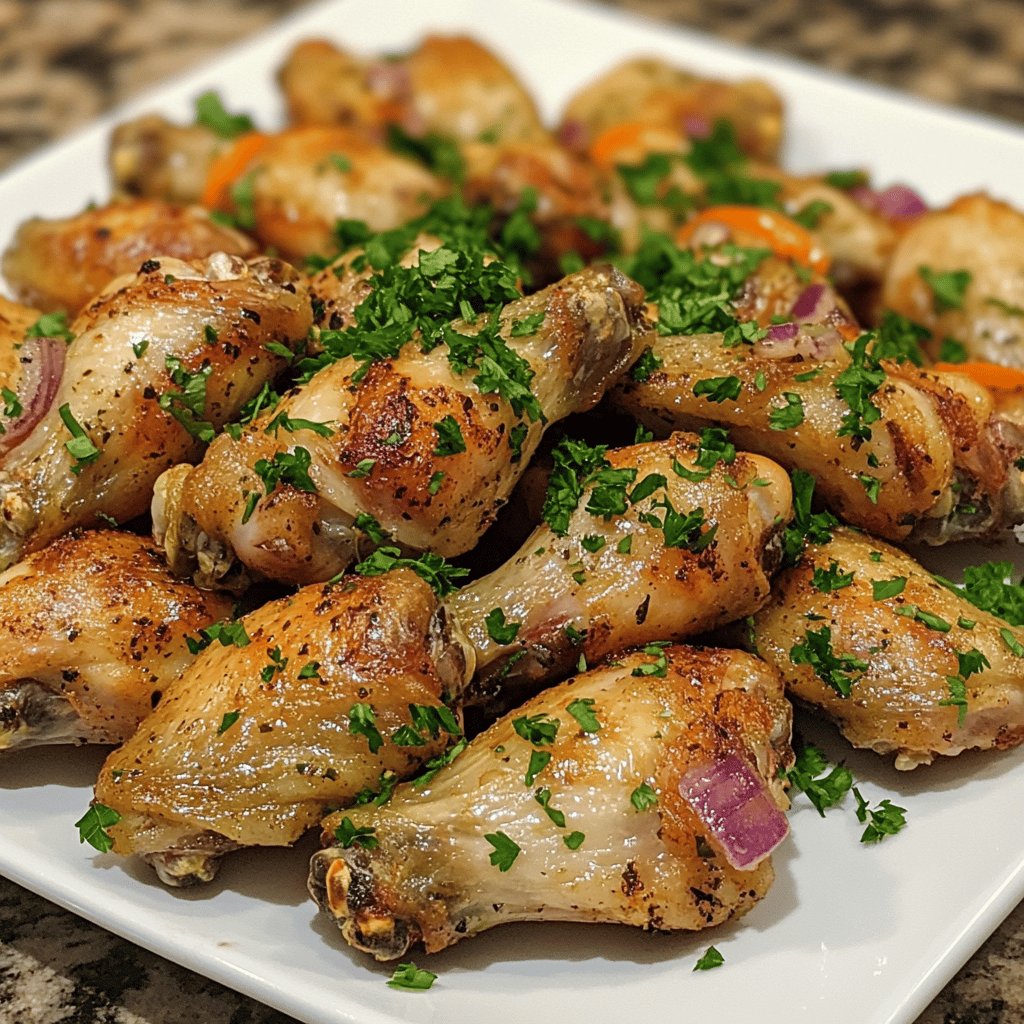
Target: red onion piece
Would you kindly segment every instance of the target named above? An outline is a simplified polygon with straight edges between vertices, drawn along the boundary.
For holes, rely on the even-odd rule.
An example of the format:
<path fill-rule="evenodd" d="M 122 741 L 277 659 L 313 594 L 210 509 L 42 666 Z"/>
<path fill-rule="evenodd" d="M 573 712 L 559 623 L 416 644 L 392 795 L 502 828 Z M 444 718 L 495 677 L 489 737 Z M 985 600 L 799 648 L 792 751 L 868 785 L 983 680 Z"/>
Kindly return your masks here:
<path fill-rule="evenodd" d="M 400 60 L 380 60 L 370 63 L 365 74 L 366 85 L 373 94 L 382 99 L 398 99 L 407 98 L 412 91 L 411 79 L 407 64 Z"/>
<path fill-rule="evenodd" d="M 703 114 L 697 113 L 690 113 L 683 117 L 683 129 L 688 138 L 704 139 L 710 136 L 712 128 L 711 123 L 707 117 Z"/>
<path fill-rule="evenodd" d="M 797 336 L 799 331 L 797 323 L 792 322 L 777 324 L 768 327 L 766 338 L 773 342 L 780 342 L 794 340 Z"/>
<path fill-rule="evenodd" d="M 746 761 L 735 755 L 729 755 L 713 763 L 704 765 L 687 773 L 679 783 L 679 792 L 695 812 L 724 853 L 727 861 L 736 869 L 745 870 L 753 867 L 769 855 L 787 836 L 789 830 L 787 818 L 777 807 L 765 784 Z"/>
<path fill-rule="evenodd" d="M 877 191 L 864 186 L 859 186 L 849 191 L 850 197 L 861 206 L 890 219 L 912 219 L 928 211 L 928 206 L 920 195 L 908 186 L 899 183 Z"/>
<path fill-rule="evenodd" d="M 561 143 L 570 150 L 579 151 L 586 147 L 588 134 L 585 124 L 581 121 L 573 119 L 564 122 L 559 129 L 558 136 Z"/>
<path fill-rule="evenodd" d="M 792 306 L 791 313 L 797 319 L 804 322 L 812 320 L 817 311 L 826 290 L 825 285 L 821 283 L 815 283 L 808 286 L 798 297 Z"/>
<path fill-rule="evenodd" d="M 62 378 L 67 344 L 62 338 L 32 337 L 26 339 L 19 351 L 19 361 L 23 367 L 16 391 L 22 410 L 17 417 L 9 420 L 0 419 L 6 431 L 0 437 L 0 459 L 28 436 L 51 407 L 57 395 Z"/>

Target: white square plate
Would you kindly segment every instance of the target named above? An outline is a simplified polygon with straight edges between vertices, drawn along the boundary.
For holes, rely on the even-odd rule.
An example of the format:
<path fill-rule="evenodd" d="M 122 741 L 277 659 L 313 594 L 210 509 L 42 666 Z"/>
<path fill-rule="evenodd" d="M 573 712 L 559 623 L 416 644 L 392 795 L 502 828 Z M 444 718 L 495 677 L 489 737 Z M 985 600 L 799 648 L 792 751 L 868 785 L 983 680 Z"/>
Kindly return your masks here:
<path fill-rule="evenodd" d="M 649 936 L 623 928 L 556 925 L 508 925 L 428 960 L 441 979 L 427 995 L 393 992 L 384 985 L 388 972 L 344 948 L 332 925 L 318 919 L 304 889 L 310 841 L 293 850 L 250 851 L 229 858 L 217 882 L 199 891 L 169 892 L 143 870 L 80 847 L 73 824 L 86 807 L 102 751 L 43 749 L 5 759 L 0 777 L 0 873 L 108 929 L 305 1021 L 369 1024 L 546 1020 L 595 1024 L 630 1019 L 744 1020 L 855 1024 L 910 1022 L 1024 895 L 1024 825 L 1019 795 L 1024 787 L 1024 752 L 970 756 L 901 776 L 871 756 L 852 755 L 832 733 L 813 737 L 848 762 L 873 802 L 887 795 L 909 809 L 909 827 L 877 848 L 858 844 L 859 827 L 849 807 L 822 821 L 802 797 L 792 817 L 793 837 L 775 857 L 778 880 L 766 899 L 743 921 L 705 935 Z M 192 99 L 205 88 L 219 88 L 229 107 L 249 109 L 266 125 L 281 117 L 272 75 L 292 43 L 305 36 L 326 35 L 364 51 L 397 51 L 430 30 L 471 32 L 505 56 L 534 88 L 550 118 L 575 88 L 623 57 L 647 51 L 720 77 L 759 75 L 775 83 L 788 101 L 787 164 L 796 169 L 868 166 L 880 182 L 905 179 L 935 202 L 982 187 L 1024 206 L 1024 134 L 993 121 L 934 106 L 691 34 L 589 7 L 552 0 L 430 0 L 335 0 L 310 9 L 202 70 L 142 98 L 86 131 L 27 162 L 0 181 L 0 246 L 28 215 L 64 215 L 106 195 L 105 144 L 111 125 L 146 109 L 189 120 Z M 932 567 L 951 573 L 965 562 L 1020 555 L 1011 550 L 965 548 L 930 555 Z M 692 964 L 712 940 L 726 957 L 726 966 L 709 974 L 692 974 Z"/>

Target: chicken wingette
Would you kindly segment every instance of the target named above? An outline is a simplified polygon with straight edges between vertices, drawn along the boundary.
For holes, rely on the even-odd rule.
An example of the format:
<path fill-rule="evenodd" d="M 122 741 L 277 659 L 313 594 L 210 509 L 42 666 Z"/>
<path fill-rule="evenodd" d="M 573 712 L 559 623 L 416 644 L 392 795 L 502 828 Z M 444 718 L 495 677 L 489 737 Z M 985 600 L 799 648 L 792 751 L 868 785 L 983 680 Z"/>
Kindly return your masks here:
<path fill-rule="evenodd" d="M 62 374 L 58 365 L 52 398 L 27 435 L 0 460 L 0 566 L 5 567 L 76 526 L 89 526 L 112 518 L 122 523 L 146 511 L 157 476 L 171 465 L 199 457 L 203 444 L 288 363 L 281 354 L 304 340 L 311 322 L 309 298 L 296 271 L 276 260 L 260 259 L 248 264 L 238 257 L 218 253 L 199 264 L 161 258 L 144 262 L 138 274 L 117 279 L 74 320 Z"/>
<path fill-rule="evenodd" d="M 293 49 L 278 74 L 292 121 L 299 125 L 344 125 L 383 139 L 390 125 L 413 138 L 438 138 L 472 142 L 483 138 L 492 141 L 536 141 L 547 137 L 536 104 L 524 85 L 496 55 L 474 39 L 464 36 L 429 35 L 413 50 L 370 60 L 347 53 L 326 40 L 304 40 Z"/>
<path fill-rule="evenodd" d="M 769 854 L 787 835 L 782 769 L 789 765 L 791 712 L 776 673 L 758 660 L 735 651 L 657 645 L 548 690 L 473 739 L 449 766 L 396 788 L 389 801 L 336 812 L 323 823 L 325 848 L 312 858 L 308 888 L 317 902 L 338 924 L 346 941 L 380 960 L 396 959 L 420 942 L 432 953 L 499 924 L 514 921 L 613 922 L 659 931 L 704 929 L 745 913 L 765 895 L 774 878 Z"/>
<path fill-rule="evenodd" d="M 194 660 L 187 639 L 231 612 L 231 602 L 221 595 L 199 589 L 172 576 L 153 543 L 132 534 L 107 530 L 67 535 L 0 574 L 0 749 L 59 743 L 120 743 L 132 736 L 141 720 L 159 703 L 164 689 Z"/>
<path fill-rule="evenodd" d="M 548 521 L 536 529 L 504 566 L 456 591 L 446 601 L 477 651 L 477 675 L 463 702 L 510 707 L 541 686 L 569 675 L 582 657 L 591 663 L 617 650 L 654 641 L 683 639 L 750 614 L 768 599 L 770 580 L 781 559 L 780 532 L 791 515 L 791 483 L 782 468 L 765 458 L 736 452 L 720 432 L 708 431 L 702 438 L 679 433 L 667 440 L 610 451 L 573 442 L 559 446 L 544 511 Z"/>
<path fill-rule="evenodd" d="M 116 277 L 137 271 L 142 262 L 155 255 L 187 260 L 202 259 L 221 251 L 248 258 L 256 254 L 256 245 L 242 233 L 211 218 L 208 212 L 197 206 L 180 206 L 157 200 L 142 199 L 90 208 L 72 217 L 52 219 L 34 218 L 22 223 L 2 258 L 3 276 L 18 297 L 46 311 L 63 310 L 74 316 Z"/>
<path fill-rule="evenodd" d="M 899 240 L 888 264 L 881 303 L 930 329 L 929 349 L 939 359 L 950 341 L 959 343 L 968 358 L 1024 368 L 1024 212 L 981 193 L 959 198 L 947 208 L 930 212 L 918 219 Z"/>
<path fill-rule="evenodd" d="M 846 529 L 837 529 L 830 542 L 807 546 L 798 564 L 782 573 L 774 584 L 771 601 L 753 617 L 749 638 L 762 658 L 779 670 L 790 696 L 834 721 L 851 744 L 895 757 L 896 768 L 907 769 L 970 749 L 1004 749 L 1024 743 L 1024 631 L 977 607 L 940 582 L 909 555 L 889 545 Z"/>
<path fill-rule="evenodd" d="M 386 353 L 372 349 L 331 362 L 238 436 L 217 438 L 199 467 L 177 469 L 161 481 L 153 507 L 159 535 L 178 571 L 199 571 L 203 583 L 218 585 L 243 565 L 259 576 L 300 584 L 327 579 L 351 565 L 360 547 L 389 538 L 402 546 L 451 556 L 471 549 L 507 498 L 548 424 L 593 406 L 643 349 L 647 335 L 642 289 L 618 271 L 606 267 L 583 270 L 529 297 L 517 298 L 514 277 L 505 275 L 500 293 L 514 300 L 470 320 L 433 321 L 434 342 L 423 338 Z M 418 275 L 432 280 L 460 258 L 449 248 L 419 254 L 418 267 L 396 269 L 403 282 Z M 373 337 L 387 341 L 402 324 L 383 327 Z M 358 323 L 346 337 L 361 345 L 366 336 Z M 366 308 L 373 308 L 381 287 L 371 290 Z"/>
<path fill-rule="evenodd" d="M 141 854 L 167 884 L 181 886 L 212 879 L 224 854 L 247 845 L 290 845 L 331 807 L 350 804 L 361 791 L 415 772 L 428 760 L 442 754 L 450 736 L 461 732 L 456 716 L 442 703 L 460 692 L 473 667 L 472 651 L 457 636 L 429 586 L 409 570 L 398 570 L 376 578 L 348 578 L 335 584 L 308 587 L 203 634 L 209 645 L 170 688 L 136 733 L 106 760 L 96 786 L 96 800 L 120 817 L 109 830 L 115 854 Z"/>

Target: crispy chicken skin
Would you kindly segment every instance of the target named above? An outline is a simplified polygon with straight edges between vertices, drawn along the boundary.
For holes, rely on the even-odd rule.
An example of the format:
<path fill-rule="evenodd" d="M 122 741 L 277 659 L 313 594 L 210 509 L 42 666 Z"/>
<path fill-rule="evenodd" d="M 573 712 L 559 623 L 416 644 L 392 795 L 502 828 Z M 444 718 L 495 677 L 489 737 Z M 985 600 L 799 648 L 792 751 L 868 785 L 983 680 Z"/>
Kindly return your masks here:
<path fill-rule="evenodd" d="M 542 435 L 544 424 L 517 416 L 509 403 L 495 395 L 482 395 L 472 381 L 475 372 L 455 373 L 443 345 L 423 354 L 413 342 L 395 358 L 371 364 L 360 384 L 352 381 L 358 363 L 349 357 L 329 365 L 243 432 L 239 441 L 223 435 L 212 444 L 203 462 L 190 473 L 180 470 L 157 491 L 153 518 L 172 527 L 180 543 L 167 543 L 170 562 L 183 572 L 198 565 L 203 583 L 216 586 L 237 560 L 257 574 L 300 585 L 331 577 L 352 563 L 362 536 L 352 525 L 358 513 L 371 514 L 398 544 L 451 556 L 471 549 L 505 501 Z M 618 271 L 606 267 L 583 270 L 542 291 L 505 305 L 501 318 L 504 340 L 536 371 L 531 387 L 549 423 L 593 407 L 644 347 L 648 332 L 642 314 L 642 289 Z M 309 453 L 314 493 L 283 484 L 267 495 L 254 468 L 258 460 L 301 448 Z M 438 457 L 436 424 L 447 416 L 458 422 L 467 451 Z M 334 432 L 325 438 L 308 429 L 268 431 L 269 420 L 281 415 L 327 424 Z M 544 312 L 544 321 L 532 334 L 513 336 L 512 325 Z M 510 445 L 511 430 L 521 421 L 528 426 L 518 462 Z M 480 327 L 459 322 L 455 329 L 469 333 Z M 357 471 L 364 460 L 374 460 L 369 473 Z M 431 482 L 437 472 L 445 474 L 431 494 Z M 254 507 L 246 507 L 253 493 L 263 495 Z"/>
<path fill-rule="evenodd" d="M 356 57 L 323 40 L 306 40 L 296 46 L 281 69 L 279 79 L 293 123 L 300 125 L 345 125 L 383 136 L 386 125 L 393 124 L 415 137 L 433 134 L 468 142 L 482 137 L 507 141 L 537 140 L 547 135 L 532 97 L 511 70 L 487 48 L 469 37 L 431 35 L 408 54 L 371 60 Z"/>
<path fill-rule="evenodd" d="M 221 853 L 246 845 L 290 845 L 331 807 L 347 805 L 365 787 L 377 788 L 382 771 L 406 776 L 443 750 L 447 736 L 422 734 L 417 746 L 395 742 L 396 730 L 411 726 L 410 705 L 434 707 L 457 695 L 473 667 L 472 652 L 459 639 L 428 585 L 406 569 L 375 578 L 352 577 L 335 584 L 309 587 L 268 604 L 240 620 L 248 640 L 242 647 L 212 643 L 165 693 L 164 698 L 131 739 L 107 758 L 96 785 L 96 799 L 119 813 L 122 820 L 110 830 L 116 854 L 142 854 L 169 885 L 184 885 L 213 878 Z M 371 724 L 383 742 L 370 737 L 357 705 L 372 711 Z"/>
<path fill-rule="evenodd" d="M 778 809 L 789 806 L 777 771 L 790 763 L 791 712 L 775 672 L 754 658 L 734 651 L 669 647 L 664 677 L 633 674 L 652 658 L 637 652 L 548 690 L 477 736 L 463 753 L 424 786 L 399 785 L 389 803 L 335 813 L 323 822 L 325 849 L 312 858 L 308 888 L 316 901 L 337 922 L 346 941 L 382 961 L 398 958 L 418 942 L 433 953 L 505 921 L 620 922 L 651 930 L 704 929 L 745 913 L 765 895 L 774 878 L 770 858 L 745 871 L 732 867 L 679 791 L 685 773 L 734 754 L 751 768 Z M 535 748 L 514 730 L 514 719 L 544 714 L 560 721 L 554 742 Z M 504 872 L 490 862 L 487 835 L 503 834 L 522 851 Z M 346 815 L 356 827 L 373 829 L 374 846 L 338 846 L 333 832 Z M 590 700 L 601 729 L 585 734 L 567 710 L 572 701 Z M 657 805 L 638 812 L 631 803 L 631 793 L 643 783 L 657 792 Z M 551 753 L 551 759 L 530 782 L 523 783 L 533 748 Z M 562 828 L 547 815 L 536 794 L 565 819 Z M 570 850 L 563 839 L 576 831 L 583 834 L 582 845 Z"/>
<path fill-rule="evenodd" d="M 778 93 L 764 81 L 754 80 L 732 83 L 703 78 L 655 58 L 635 58 L 616 66 L 593 81 L 569 100 L 563 112 L 560 136 L 570 148 L 586 148 L 606 131 L 629 122 L 662 126 L 698 137 L 705 135 L 716 120 L 724 119 L 733 123 L 740 146 L 750 157 L 773 162 L 778 153 L 782 135 L 783 107 Z"/>
<path fill-rule="evenodd" d="M 849 523 L 891 540 L 918 540 L 936 544 L 963 537 L 995 535 L 1024 519 L 1024 485 L 1014 462 L 1022 454 L 1018 430 L 1008 430 L 990 392 L 961 374 L 925 372 L 907 364 L 884 363 L 888 377 L 870 399 L 882 415 L 859 448 L 839 432 L 851 406 L 835 392 L 835 379 L 850 363 L 844 350 L 827 360 L 806 361 L 800 356 L 782 359 L 760 357 L 743 347 L 723 348 L 721 335 L 657 336 L 652 349 L 662 363 L 646 382 L 626 381 L 613 390 L 613 402 L 656 430 L 694 429 L 711 423 L 727 426 L 737 444 L 775 459 L 788 468 L 804 469 L 818 478 L 821 497 Z M 715 402 L 692 392 L 697 381 L 735 375 L 742 384 L 738 399 Z M 770 417 L 786 393 L 801 396 L 804 422 L 789 429 L 771 429 Z M 875 502 L 862 477 L 880 481 Z M 812 379 L 799 379 L 816 370 Z"/>
<path fill-rule="evenodd" d="M 971 749 L 1006 749 L 1024 743 L 1024 661 L 1011 652 L 999 631 L 1004 629 L 1021 644 L 1024 632 L 981 610 L 944 586 L 908 554 L 864 535 L 840 528 L 828 544 L 808 546 L 799 564 L 779 575 L 770 603 L 754 616 L 751 637 L 759 654 L 782 674 L 789 695 L 833 721 L 852 744 L 885 755 L 895 753 L 895 767 L 905 770 Z M 792 649 L 805 642 L 807 633 L 828 627 L 835 656 L 850 655 L 865 666 L 850 673 L 855 680 L 848 698 L 824 682 L 808 664 L 793 664 Z M 981 651 L 991 665 L 966 678 L 966 716 L 958 723 L 958 706 L 941 703 L 952 697 L 948 677 L 959 675 L 957 652 Z M 836 572 L 854 574 L 851 585 L 825 593 L 811 583 L 815 569 L 827 572 L 836 563 Z M 906 578 L 905 589 L 897 596 L 875 601 L 871 581 Z M 913 605 L 950 625 L 944 633 L 914 617 L 898 614 Z M 969 629 L 962 627 L 965 620 L 976 624 Z"/>
<path fill-rule="evenodd" d="M 86 210 L 72 217 L 55 219 L 33 218 L 23 223 L 3 256 L 3 274 L 17 297 L 46 311 L 66 310 L 72 317 L 115 278 L 135 271 L 148 257 L 159 255 L 187 260 L 201 259 L 222 251 L 249 258 L 256 254 L 256 245 L 243 234 L 211 219 L 207 211 L 195 206 L 179 206 L 158 200 L 134 200 Z"/>
<path fill-rule="evenodd" d="M 68 348 L 63 377 L 51 407 L 26 438 L 0 461 L 0 566 L 6 567 L 76 526 L 96 525 L 101 514 L 124 522 L 142 513 L 150 503 L 154 482 L 164 469 L 199 456 L 203 446 L 159 403 L 160 394 L 179 391 L 166 360 L 174 358 L 188 374 L 208 368 L 203 413 L 215 428 L 236 417 L 242 405 L 282 368 L 286 360 L 264 347 L 272 341 L 291 347 L 306 336 L 311 320 L 308 296 L 296 271 L 279 261 L 262 259 L 248 264 L 238 257 L 217 253 L 201 264 L 163 258 L 147 261 L 138 274 L 117 279 L 71 324 L 75 339 Z M 73 436 L 58 412 L 64 404 L 99 453 L 93 460 L 81 464 L 65 445 Z"/>
<path fill-rule="evenodd" d="M 931 329 L 932 354 L 937 357 L 942 341 L 949 336 L 965 344 L 970 358 L 1024 368 L 1024 320 L 1021 313 L 1024 302 L 1024 214 L 1009 205 L 982 194 L 963 196 L 943 210 L 930 212 L 919 218 L 900 240 L 893 253 L 885 277 L 881 303 Z M 938 274 L 966 270 L 970 276 L 960 307 L 938 308 L 932 290 L 919 272 L 923 266 Z"/>
<path fill-rule="evenodd" d="M 790 516 L 790 483 L 785 471 L 767 459 L 741 453 L 730 465 L 718 463 L 704 480 L 687 481 L 672 470 L 675 465 L 702 474 L 693 464 L 698 438 L 680 433 L 667 440 L 611 451 L 607 457 L 613 469 L 635 468 L 637 482 L 660 473 L 668 483 L 622 515 L 605 519 L 587 512 L 582 498 L 563 538 L 543 524 L 530 535 L 515 556 L 501 568 L 455 592 L 446 601 L 477 650 L 477 676 L 464 701 L 509 706 L 541 685 L 572 673 L 581 654 L 591 663 L 615 650 L 661 640 L 682 639 L 750 614 L 768 599 L 770 578 L 779 561 L 778 532 Z M 680 515 L 701 507 L 708 527 L 717 526 L 716 539 L 697 554 L 685 547 L 666 547 L 664 533 L 645 519 L 666 496 Z M 484 619 L 495 608 L 502 608 L 508 622 L 521 623 L 513 642 L 501 645 L 492 638 Z M 594 553 L 583 545 L 593 547 L 597 539 L 606 542 Z M 629 552 L 618 550 L 629 537 Z"/>
<path fill-rule="evenodd" d="M 16 391 L 22 371 L 20 348 L 25 338 L 25 333 L 38 319 L 41 311 L 10 300 L 0 295 L 0 386 Z"/>
<path fill-rule="evenodd" d="M 67 742 L 121 743 L 133 734 L 141 721 L 161 699 L 162 692 L 193 660 L 184 638 L 230 613 L 231 602 L 217 593 L 205 592 L 173 577 L 153 543 L 129 533 L 98 531 L 67 535 L 0 574 L 0 749 Z"/>

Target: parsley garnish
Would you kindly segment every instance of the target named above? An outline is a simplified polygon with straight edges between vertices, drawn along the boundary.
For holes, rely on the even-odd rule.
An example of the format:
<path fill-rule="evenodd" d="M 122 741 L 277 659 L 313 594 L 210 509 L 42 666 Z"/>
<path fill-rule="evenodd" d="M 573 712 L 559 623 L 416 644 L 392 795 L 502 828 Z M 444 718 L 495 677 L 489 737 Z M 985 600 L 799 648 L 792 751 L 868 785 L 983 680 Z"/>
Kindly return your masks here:
<path fill-rule="evenodd" d="M 353 735 L 363 735 L 367 739 L 370 753 L 375 754 L 383 744 L 383 738 L 377 727 L 375 713 L 370 705 L 365 703 L 356 703 L 349 709 L 349 733 Z"/>
<path fill-rule="evenodd" d="M 286 411 L 282 411 L 273 417 L 265 429 L 265 433 L 276 435 L 281 428 L 290 433 L 305 430 L 311 431 L 321 437 L 328 438 L 334 435 L 334 430 L 325 423 L 299 418 L 291 418 Z"/>
<path fill-rule="evenodd" d="M 554 743 L 560 724 L 560 719 L 552 718 L 543 713 L 532 716 L 524 716 L 513 720 L 512 724 L 515 731 L 519 736 L 536 746 Z"/>
<path fill-rule="evenodd" d="M 648 644 L 642 649 L 644 654 L 655 659 L 653 662 L 647 662 L 637 666 L 632 670 L 631 675 L 635 677 L 653 676 L 660 677 L 665 677 L 667 673 L 668 661 L 664 649 L 669 646 L 669 641 L 661 641 Z"/>
<path fill-rule="evenodd" d="M 857 819 L 862 823 L 869 822 L 860 839 L 861 843 L 871 844 L 881 842 L 886 836 L 898 833 L 906 824 L 906 809 L 893 804 L 889 799 L 883 799 L 876 809 L 870 809 L 868 802 L 864 799 L 855 785 L 853 791 L 857 804 L 856 811 Z"/>
<path fill-rule="evenodd" d="M 836 561 L 832 560 L 827 570 L 817 566 L 813 571 L 811 583 L 818 590 L 824 593 L 832 592 L 850 586 L 854 578 L 854 572 L 843 573 Z"/>
<path fill-rule="evenodd" d="M 70 468 L 75 475 L 79 474 L 85 466 L 97 460 L 101 454 L 101 450 L 95 446 L 84 430 L 71 413 L 69 403 L 64 403 L 58 410 L 61 419 L 72 436 L 72 440 L 65 442 L 65 447 L 75 460 L 74 465 Z"/>
<path fill-rule="evenodd" d="M 867 663 L 851 655 L 845 654 L 837 656 L 832 649 L 832 636 L 830 628 L 826 626 L 817 631 L 805 631 L 805 642 L 794 645 L 790 652 L 790 659 L 794 665 L 809 665 L 821 680 L 843 697 L 850 696 L 852 686 L 869 667 Z"/>
<path fill-rule="evenodd" d="M 842 417 L 838 436 L 852 436 L 855 448 L 859 442 L 870 439 L 871 435 L 870 425 L 881 417 L 881 411 L 872 403 L 871 398 L 886 380 L 886 374 L 867 347 L 873 336 L 869 334 L 862 334 L 853 344 L 845 346 L 851 357 L 851 364 L 836 376 L 833 385 L 838 396 L 845 401 L 851 411 Z"/>
<path fill-rule="evenodd" d="M 468 569 L 449 564 L 443 557 L 427 551 L 415 559 L 403 557 L 398 547 L 378 547 L 368 558 L 354 566 L 353 571 L 364 576 L 378 576 L 397 568 L 409 568 L 429 584 L 438 596 L 445 597 L 457 588 L 454 581 L 470 574 Z"/>
<path fill-rule="evenodd" d="M 217 730 L 217 735 L 222 735 L 236 723 L 240 717 L 240 712 L 236 711 L 229 711 L 224 714 Z"/>
<path fill-rule="evenodd" d="M 488 635 L 497 644 L 506 645 L 512 642 L 516 637 L 521 627 L 521 623 L 507 623 L 504 611 L 501 607 L 495 607 L 485 617 L 485 623 Z"/>
<path fill-rule="evenodd" d="M 440 176 L 457 183 L 462 182 L 465 176 L 465 168 L 458 145 L 454 139 L 432 132 L 416 137 L 410 135 L 396 123 L 389 123 L 387 127 L 387 145 L 392 151 L 415 160 Z"/>
<path fill-rule="evenodd" d="M 189 434 L 205 443 L 211 442 L 216 434 L 213 424 L 204 418 L 208 377 L 212 371 L 212 365 L 207 363 L 195 372 L 187 371 L 179 358 L 168 354 L 165 359 L 165 365 L 172 381 L 181 390 L 164 392 L 158 399 L 159 407 L 173 416 Z"/>
<path fill-rule="evenodd" d="M 896 577 L 889 580 L 871 580 L 873 600 L 885 600 L 889 598 L 897 596 L 903 592 L 907 581 L 907 577 Z"/>
<path fill-rule="evenodd" d="M 388 987 L 406 991 L 421 991 L 430 989 L 438 976 L 431 971 L 417 968 L 412 962 L 399 964 L 387 982 Z"/>
<path fill-rule="evenodd" d="M 630 801 L 635 810 L 638 812 L 646 811 L 656 806 L 658 802 L 657 792 L 647 782 L 643 782 L 632 791 Z"/>
<path fill-rule="evenodd" d="M 585 839 L 585 834 L 578 831 L 573 831 L 564 837 L 563 841 L 567 848 L 571 850 L 576 850 L 581 846 Z"/>
<path fill-rule="evenodd" d="M 376 463 L 376 459 L 371 458 L 367 458 L 359 461 L 353 469 L 346 474 L 350 478 L 357 479 L 369 476 L 373 469 Z"/>
<path fill-rule="evenodd" d="M 962 308 L 967 289 L 972 279 L 972 274 L 967 270 L 962 269 L 945 272 L 937 272 L 926 266 L 920 266 L 918 270 L 919 275 L 932 292 L 934 310 L 937 315 L 948 311 Z"/>
<path fill-rule="evenodd" d="M 219 94 L 213 91 L 207 91 L 197 97 L 195 103 L 196 123 L 209 129 L 223 139 L 233 139 L 240 135 L 254 131 L 255 126 L 251 118 L 244 114 L 230 114 L 224 106 Z"/>
<path fill-rule="evenodd" d="M 579 698 L 572 701 L 567 707 L 567 711 L 577 722 L 583 732 L 592 734 L 598 732 L 602 727 L 593 709 L 596 702 L 591 698 Z"/>
<path fill-rule="evenodd" d="M 957 364 L 965 363 L 969 357 L 969 353 L 965 345 L 958 340 L 952 337 L 945 337 L 940 344 L 939 357 L 939 361 Z"/>
<path fill-rule="evenodd" d="M 489 858 L 491 864 L 498 867 L 499 871 L 504 872 L 508 871 L 522 850 L 515 842 L 502 832 L 485 834 L 484 839 L 494 848 Z"/>
<path fill-rule="evenodd" d="M 527 788 L 532 787 L 537 775 L 546 767 L 551 760 L 552 754 L 547 751 L 542 751 L 534 749 L 531 753 L 528 767 L 524 777 L 524 782 Z"/>
<path fill-rule="evenodd" d="M 629 372 L 632 380 L 641 383 L 648 381 L 653 373 L 663 365 L 663 360 L 654 353 L 652 347 L 647 346 Z"/>
<path fill-rule="evenodd" d="M 774 407 L 770 409 L 769 422 L 770 428 L 774 430 L 786 430 L 793 429 L 804 422 L 804 408 L 801 396 L 797 393 L 791 392 L 783 392 L 782 397 L 787 404 L 782 407 Z"/>
<path fill-rule="evenodd" d="M 67 313 L 62 310 L 41 315 L 25 332 L 25 339 L 38 337 L 51 338 L 60 338 L 70 344 L 74 339 L 73 333 L 69 330 Z"/>
<path fill-rule="evenodd" d="M 112 837 L 107 833 L 106 829 L 118 823 L 121 819 L 119 812 L 101 803 L 93 803 L 81 818 L 74 825 L 79 831 L 80 843 L 87 843 L 100 852 L 105 853 L 110 851 L 114 845 Z"/>
<path fill-rule="evenodd" d="M 239 621 L 227 621 L 213 624 L 200 630 L 199 640 L 186 635 L 186 644 L 191 654 L 196 655 L 215 641 L 226 647 L 234 646 L 238 648 L 243 648 L 251 642 L 243 623 Z"/>
<path fill-rule="evenodd" d="M 424 786 L 432 780 L 442 768 L 449 766 L 468 746 L 468 741 L 464 737 L 443 753 L 427 761 L 424 771 L 411 781 L 411 785 L 417 788 Z"/>
<path fill-rule="evenodd" d="M 805 543 L 824 544 L 832 540 L 832 530 L 840 524 L 831 512 L 812 513 L 811 509 L 815 484 L 815 478 L 803 470 L 796 469 L 791 474 L 793 497 L 793 520 L 785 529 L 783 535 L 783 565 L 794 565 L 799 559 Z"/>
<path fill-rule="evenodd" d="M 438 437 L 438 441 L 433 454 L 440 457 L 455 455 L 466 451 L 467 447 L 458 421 L 452 415 L 447 415 L 433 425 Z"/>
<path fill-rule="evenodd" d="M 694 966 L 692 971 L 705 971 L 720 967 L 725 963 L 724 958 L 714 945 L 711 945 L 698 960 Z"/>
<path fill-rule="evenodd" d="M 786 777 L 792 785 L 805 794 L 821 816 L 825 817 L 825 810 L 839 804 L 853 785 L 853 776 L 849 769 L 842 763 L 830 769 L 829 763 L 820 749 L 812 745 L 806 745 L 797 752 L 795 765 L 786 772 Z"/>
<path fill-rule="evenodd" d="M 732 375 L 704 379 L 696 382 L 693 387 L 693 394 L 698 397 L 705 397 L 709 401 L 716 403 L 721 403 L 725 401 L 735 401 L 739 396 L 742 386 L 740 378 Z"/>
<path fill-rule="evenodd" d="M 357 827 L 347 815 L 334 830 L 334 839 L 344 848 L 349 848 L 355 845 L 368 849 L 376 848 L 380 843 L 374 835 L 376 828 L 369 826 Z"/>

